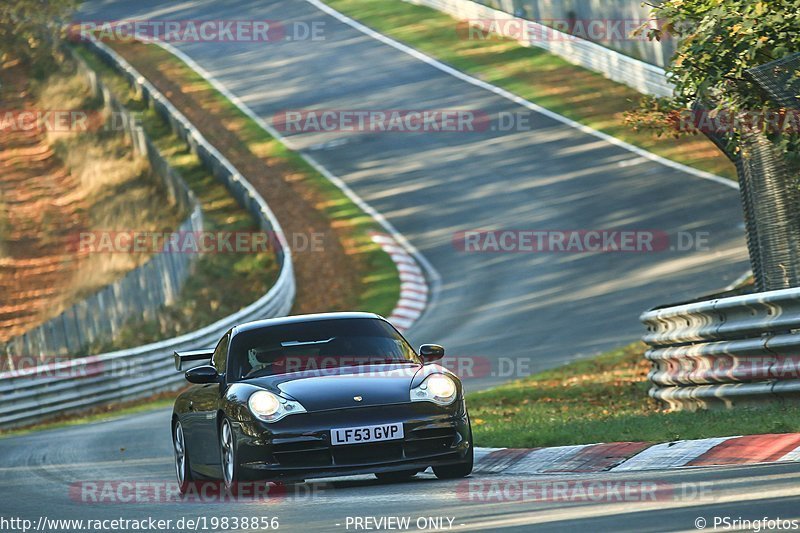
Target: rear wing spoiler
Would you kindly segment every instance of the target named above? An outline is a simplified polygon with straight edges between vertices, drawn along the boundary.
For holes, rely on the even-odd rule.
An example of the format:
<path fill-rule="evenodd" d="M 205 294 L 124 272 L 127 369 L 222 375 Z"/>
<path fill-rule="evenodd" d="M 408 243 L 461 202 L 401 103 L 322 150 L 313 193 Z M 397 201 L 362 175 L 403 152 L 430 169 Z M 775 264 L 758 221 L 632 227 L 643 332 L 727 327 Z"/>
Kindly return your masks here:
<path fill-rule="evenodd" d="M 208 349 L 204 350 L 199 350 L 179 352 L 175 351 L 174 354 L 174 361 L 176 370 L 179 371 L 183 370 L 183 365 L 188 362 L 195 361 L 205 361 L 210 363 L 214 350 L 212 349 Z"/>

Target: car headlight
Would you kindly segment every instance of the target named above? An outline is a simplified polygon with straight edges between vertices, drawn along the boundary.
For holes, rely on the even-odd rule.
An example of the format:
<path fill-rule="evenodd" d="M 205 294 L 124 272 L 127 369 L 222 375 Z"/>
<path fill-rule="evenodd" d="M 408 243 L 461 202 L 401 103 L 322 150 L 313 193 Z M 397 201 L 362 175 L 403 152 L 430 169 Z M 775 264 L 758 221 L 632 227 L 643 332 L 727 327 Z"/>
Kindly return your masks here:
<path fill-rule="evenodd" d="M 410 397 L 411 401 L 430 401 L 442 405 L 449 405 L 453 403 L 457 396 L 457 386 L 454 380 L 448 375 L 436 373 L 426 378 L 418 387 L 411 389 L 411 393 Z"/>
<path fill-rule="evenodd" d="M 248 400 L 248 405 L 251 412 L 257 419 L 267 422 L 275 422 L 289 415 L 306 412 L 305 408 L 298 402 L 290 400 L 274 394 L 270 392 L 261 390 L 251 394 Z"/>

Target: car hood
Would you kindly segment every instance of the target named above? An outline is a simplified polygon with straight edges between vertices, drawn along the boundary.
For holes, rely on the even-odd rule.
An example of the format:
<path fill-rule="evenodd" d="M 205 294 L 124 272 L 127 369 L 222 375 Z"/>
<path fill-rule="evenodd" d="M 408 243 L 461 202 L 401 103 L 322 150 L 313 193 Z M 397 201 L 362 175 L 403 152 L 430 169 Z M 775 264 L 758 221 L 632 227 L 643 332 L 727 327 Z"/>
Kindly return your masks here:
<path fill-rule="evenodd" d="M 412 363 L 376 365 L 298 372 L 258 378 L 248 382 L 278 392 L 300 402 L 307 411 L 379 405 L 408 402 L 411 385 L 419 381 L 414 379 L 423 367 Z M 362 398 L 357 402 L 356 397 Z"/>

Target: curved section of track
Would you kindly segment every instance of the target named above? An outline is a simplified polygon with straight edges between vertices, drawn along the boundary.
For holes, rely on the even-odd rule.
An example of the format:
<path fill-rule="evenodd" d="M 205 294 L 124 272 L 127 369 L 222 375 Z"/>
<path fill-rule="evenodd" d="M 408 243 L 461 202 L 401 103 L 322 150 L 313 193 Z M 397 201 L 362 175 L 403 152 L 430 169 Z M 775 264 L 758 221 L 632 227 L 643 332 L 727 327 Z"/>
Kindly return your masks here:
<path fill-rule="evenodd" d="M 122 419 L 0 440 L 0 492 L 3 496 L 3 516 L 23 517 L 36 523 L 41 515 L 51 519 L 156 519 L 177 521 L 182 518 L 278 517 L 283 531 L 354 531 L 353 525 L 347 528 L 348 517 L 408 517 L 413 525 L 421 517 L 452 517 L 454 531 L 513 531 L 585 529 L 591 531 L 638 531 L 693 530 L 696 518 L 705 518 L 710 530 L 714 516 L 758 520 L 764 518 L 800 519 L 800 463 L 789 464 L 577 475 L 474 475 L 466 480 L 440 481 L 427 472 L 407 483 L 385 484 L 369 476 L 313 481 L 287 488 L 271 487 L 268 494 L 222 502 L 212 493 L 182 501 L 176 496 L 169 430 L 168 409 Z M 556 482 L 568 492 L 553 493 Z"/>
<path fill-rule="evenodd" d="M 256 2 L 252 1 L 169 3 L 144 0 L 133 3 L 86 2 L 81 17 L 88 20 L 148 19 L 165 20 L 272 20 L 321 28 L 322 39 L 262 43 L 212 42 L 173 43 L 269 124 L 287 110 L 404 110 L 470 108 L 494 117 L 501 113 L 522 113 L 530 117 L 531 131 L 494 131 L 439 133 L 283 132 L 293 146 L 310 155 L 387 218 L 425 256 L 441 276 L 440 292 L 425 316 L 408 334 L 415 343 L 440 342 L 457 356 L 529 361 L 533 370 L 549 367 L 630 341 L 641 333 L 637 317 L 645 308 L 714 290 L 739 276 L 747 266 L 737 190 L 681 172 L 528 109 L 489 90 L 473 85 L 377 40 L 302 1 Z M 668 249 L 655 253 L 464 253 L 452 244 L 457 232 L 474 229 L 557 230 L 602 230 L 612 228 L 654 230 L 668 235 L 676 245 L 679 232 L 705 232 L 709 249 L 684 252 Z M 510 377 L 484 374 L 470 383 L 471 389 L 487 387 Z"/>
<path fill-rule="evenodd" d="M 533 131 L 453 133 L 305 133 L 289 135 L 290 141 L 338 177 L 387 218 L 423 254 L 441 276 L 439 295 L 409 334 L 413 342 L 442 342 L 452 355 L 488 358 L 492 370 L 467 383 L 473 388 L 490 386 L 513 376 L 496 372 L 500 361 L 530 361 L 530 371 L 549 367 L 626 342 L 640 335 L 639 313 L 648 307 L 715 289 L 738 276 L 747 266 L 737 191 L 661 164 L 548 117 L 530 114 Z M 450 516 L 463 529 L 529 529 L 534 522 L 544 528 L 587 527 L 591 529 L 638 530 L 693 529 L 696 517 L 726 514 L 787 517 L 798 512 L 800 466 L 793 465 L 614 474 L 602 478 L 702 484 L 712 487 L 711 500 L 686 499 L 605 504 L 570 501 L 500 501 L 481 504 L 464 499 L 464 482 L 441 482 L 426 474 L 407 484 L 385 485 L 364 477 L 325 483 L 307 483 L 286 499 L 225 504 L 155 503 L 87 503 L 79 491 L 81 482 L 172 482 L 173 473 L 167 411 L 158 411 L 118 420 L 0 440 L 0 466 L 4 513 L 29 517 L 161 517 L 278 515 L 286 530 L 345 531 L 347 516 Z M 143 0 L 136 2 L 84 2 L 81 18 L 88 20 L 141 19 L 172 20 L 273 20 L 323 23 L 324 40 L 268 43 L 176 43 L 180 48 L 267 122 L 288 109 L 474 109 L 491 115 L 530 111 L 492 91 L 467 83 L 381 42 L 301 1 L 162 2 Z M 664 231 L 674 239 L 678 232 L 707 232 L 709 250 L 589 254 L 543 253 L 462 253 L 452 243 L 456 232 L 473 229 L 576 230 L 619 228 Z"/>

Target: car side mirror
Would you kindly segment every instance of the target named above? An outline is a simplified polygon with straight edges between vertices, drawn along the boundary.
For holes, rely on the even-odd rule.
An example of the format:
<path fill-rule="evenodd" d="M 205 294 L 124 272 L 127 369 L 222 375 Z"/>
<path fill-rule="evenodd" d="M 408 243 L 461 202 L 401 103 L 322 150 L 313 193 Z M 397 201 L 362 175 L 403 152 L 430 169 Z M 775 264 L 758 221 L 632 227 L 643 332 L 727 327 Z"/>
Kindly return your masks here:
<path fill-rule="evenodd" d="M 419 353 L 422 358 L 424 363 L 428 363 L 439 360 L 443 358 L 445 353 L 445 349 L 442 346 L 434 344 L 424 344 L 420 346 Z"/>
<path fill-rule="evenodd" d="M 214 366 L 208 365 L 203 365 L 190 369 L 185 372 L 185 379 L 191 383 L 200 384 L 218 383 L 220 376 Z"/>

